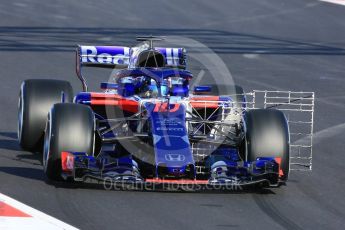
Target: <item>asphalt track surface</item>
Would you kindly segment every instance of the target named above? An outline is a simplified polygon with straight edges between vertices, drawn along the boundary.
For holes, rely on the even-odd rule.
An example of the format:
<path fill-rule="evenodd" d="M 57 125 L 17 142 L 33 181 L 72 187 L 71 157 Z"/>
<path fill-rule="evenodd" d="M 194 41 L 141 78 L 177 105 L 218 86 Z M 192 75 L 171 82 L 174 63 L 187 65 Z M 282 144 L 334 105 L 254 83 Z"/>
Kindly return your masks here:
<path fill-rule="evenodd" d="M 0 2 L 0 101 L 0 192 L 16 199 L 79 228 L 88 229 L 265 229 L 344 229 L 345 222 L 344 147 L 345 115 L 345 7 L 313 0 L 286 0 L 162 1 L 118 1 L 61 1 L 16 0 Z M 278 89 L 316 92 L 314 155 L 313 173 L 292 173 L 288 184 L 278 189 L 243 192 L 203 192 L 199 193 L 167 192 L 109 191 L 98 188 L 46 183 L 41 164 L 41 156 L 20 150 L 16 138 L 16 127 L 17 99 L 20 83 L 27 78 L 57 78 L 71 81 L 76 92 L 81 89 L 74 71 L 74 49 L 76 44 L 107 44 L 130 45 L 135 42 L 134 37 L 139 34 L 168 35 L 186 36 L 200 41 L 218 53 L 230 70 L 236 82 L 246 89 Z M 100 82 L 95 76 L 91 81 Z"/>

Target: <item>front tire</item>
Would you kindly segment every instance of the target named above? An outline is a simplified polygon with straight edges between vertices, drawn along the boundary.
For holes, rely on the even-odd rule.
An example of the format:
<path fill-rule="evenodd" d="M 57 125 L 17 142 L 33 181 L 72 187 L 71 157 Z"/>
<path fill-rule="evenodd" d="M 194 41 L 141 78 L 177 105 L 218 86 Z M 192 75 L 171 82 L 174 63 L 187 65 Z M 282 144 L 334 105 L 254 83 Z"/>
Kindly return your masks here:
<path fill-rule="evenodd" d="M 287 122 L 284 113 L 278 110 L 268 109 L 258 109 L 256 110 L 251 110 L 245 114 L 246 137 L 247 161 L 255 161 L 259 157 L 269 157 L 276 158 L 280 159 L 280 167 L 282 174 L 279 178 L 284 181 L 288 179 L 289 171 L 289 130 Z"/>
<path fill-rule="evenodd" d="M 94 150 L 94 140 L 95 136 L 94 119 L 94 114 L 90 107 L 83 105 L 68 103 L 60 103 L 54 105 L 49 114 L 46 127 L 44 142 L 43 161 L 44 171 L 48 179 L 53 180 L 61 180 L 61 152 L 65 151 L 68 152 L 84 152 L 88 155 L 92 155 Z"/>

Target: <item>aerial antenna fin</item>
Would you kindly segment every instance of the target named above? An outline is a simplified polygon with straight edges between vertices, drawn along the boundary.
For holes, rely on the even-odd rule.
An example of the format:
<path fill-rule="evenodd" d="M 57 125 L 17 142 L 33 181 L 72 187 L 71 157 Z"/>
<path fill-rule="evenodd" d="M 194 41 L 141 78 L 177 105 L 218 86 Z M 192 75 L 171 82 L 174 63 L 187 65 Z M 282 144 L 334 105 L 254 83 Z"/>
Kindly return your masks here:
<path fill-rule="evenodd" d="M 165 40 L 165 37 L 161 36 L 155 36 L 151 35 L 149 36 L 137 36 L 136 39 L 138 41 L 148 41 L 149 43 L 149 48 L 151 49 L 155 48 L 153 46 L 153 42 L 156 41 L 160 41 Z"/>

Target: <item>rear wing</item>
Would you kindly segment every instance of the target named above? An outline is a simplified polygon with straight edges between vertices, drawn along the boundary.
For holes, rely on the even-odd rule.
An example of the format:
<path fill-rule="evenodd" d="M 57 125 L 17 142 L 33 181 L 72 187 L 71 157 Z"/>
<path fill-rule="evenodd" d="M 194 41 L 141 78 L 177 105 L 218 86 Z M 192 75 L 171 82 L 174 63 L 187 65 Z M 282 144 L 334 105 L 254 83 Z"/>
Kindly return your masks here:
<path fill-rule="evenodd" d="M 78 46 L 77 51 L 77 60 L 81 66 L 91 66 L 108 67 L 112 68 L 116 67 L 121 68 L 125 68 L 129 65 L 130 53 L 130 47 L 112 46 Z"/>
<path fill-rule="evenodd" d="M 129 63 L 130 55 L 130 47 L 112 46 L 86 46 L 78 45 L 76 52 L 76 73 L 78 77 L 82 83 L 83 91 L 87 91 L 88 89 L 86 81 L 82 74 L 82 67 L 85 66 L 97 67 L 110 68 L 124 68 L 128 67 Z"/>
<path fill-rule="evenodd" d="M 82 67 L 85 66 L 93 67 L 112 68 L 122 69 L 130 67 L 131 68 L 135 68 L 138 57 L 142 51 L 149 48 L 145 46 L 139 47 L 110 46 L 90 46 L 78 45 L 76 52 L 76 72 L 78 77 L 82 82 L 84 91 L 87 91 L 87 86 L 86 81 L 82 75 Z M 186 67 L 186 52 L 184 48 L 167 48 L 155 47 L 154 50 L 159 51 L 164 57 L 165 63 L 165 67 L 175 67 L 185 69 Z"/>

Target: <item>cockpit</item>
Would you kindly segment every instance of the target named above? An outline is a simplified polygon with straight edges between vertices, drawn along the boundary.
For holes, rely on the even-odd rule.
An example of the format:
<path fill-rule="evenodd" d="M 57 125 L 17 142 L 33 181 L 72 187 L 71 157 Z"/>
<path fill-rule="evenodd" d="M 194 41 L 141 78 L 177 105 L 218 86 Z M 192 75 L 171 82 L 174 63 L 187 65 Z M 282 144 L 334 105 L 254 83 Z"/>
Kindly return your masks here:
<path fill-rule="evenodd" d="M 188 84 L 189 84 L 189 80 L 182 77 L 176 76 L 168 77 L 163 79 L 160 83 L 155 80 L 157 79 L 147 76 L 128 76 L 119 79 L 117 83 L 119 84 L 118 93 L 126 97 L 136 95 L 143 98 L 153 98 L 171 96 L 187 97 L 189 89 Z"/>

